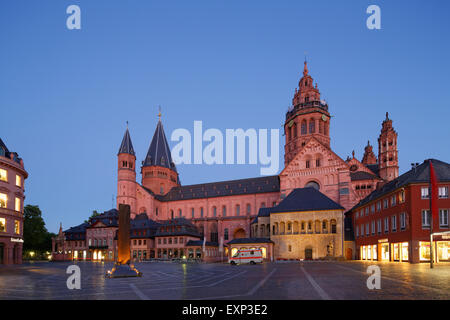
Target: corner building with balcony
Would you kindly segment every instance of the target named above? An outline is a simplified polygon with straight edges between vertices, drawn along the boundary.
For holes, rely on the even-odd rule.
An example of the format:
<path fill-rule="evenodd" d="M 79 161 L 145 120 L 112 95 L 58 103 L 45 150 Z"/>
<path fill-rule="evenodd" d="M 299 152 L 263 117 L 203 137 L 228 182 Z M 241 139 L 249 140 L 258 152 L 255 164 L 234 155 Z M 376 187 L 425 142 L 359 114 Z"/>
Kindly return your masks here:
<path fill-rule="evenodd" d="M 25 170 L 23 161 L 16 152 L 10 152 L 0 137 L 0 264 L 18 264 L 22 263 L 23 233 L 23 205 L 25 197 L 24 192 L 24 182 L 28 175 L 27 171 Z"/>

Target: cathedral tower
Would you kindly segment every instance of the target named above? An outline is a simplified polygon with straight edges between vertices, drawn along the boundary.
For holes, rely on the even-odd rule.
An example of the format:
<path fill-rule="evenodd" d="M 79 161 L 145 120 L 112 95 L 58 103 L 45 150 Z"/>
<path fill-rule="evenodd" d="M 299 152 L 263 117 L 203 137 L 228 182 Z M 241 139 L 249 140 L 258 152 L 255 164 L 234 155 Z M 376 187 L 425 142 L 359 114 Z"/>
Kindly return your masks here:
<path fill-rule="evenodd" d="M 173 163 L 169 146 L 162 125 L 161 119 L 160 117 L 145 159 L 142 164 L 141 170 L 142 176 L 142 186 L 151 190 L 153 193 L 163 195 L 170 191 L 175 186 L 179 185 L 179 179 L 175 164 Z"/>
<path fill-rule="evenodd" d="M 387 112 L 386 117 L 382 124 L 382 129 L 380 135 L 378 139 L 379 149 L 378 157 L 379 169 L 379 176 L 386 181 L 390 181 L 398 177 L 399 173 L 398 159 L 397 138 L 397 134 L 392 125 L 392 121 L 389 117 Z"/>
<path fill-rule="evenodd" d="M 134 217 L 136 213 L 136 176 L 135 165 L 136 159 L 127 124 L 127 128 L 120 146 L 118 154 L 118 179 L 117 202 L 117 209 L 119 206 L 119 204 L 126 204 L 130 205 L 130 209 L 131 217 Z"/>
<path fill-rule="evenodd" d="M 328 106 L 325 101 L 320 101 L 320 93 L 318 89 L 317 84 L 313 85 L 313 79 L 308 73 L 307 63 L 305 60 L 303 75 L 299 82 L 299 88 L 295 90 L 295 94 L 292 102 L 292 106 L 287 112 L 284 126 L 285 132 L 285 166 L 291 161 L 302 147 L 313 137 L 324 145 L 329 148 L 330 144 L 329 130 L 330 124 L 330 115 L 328 111 Z"/>

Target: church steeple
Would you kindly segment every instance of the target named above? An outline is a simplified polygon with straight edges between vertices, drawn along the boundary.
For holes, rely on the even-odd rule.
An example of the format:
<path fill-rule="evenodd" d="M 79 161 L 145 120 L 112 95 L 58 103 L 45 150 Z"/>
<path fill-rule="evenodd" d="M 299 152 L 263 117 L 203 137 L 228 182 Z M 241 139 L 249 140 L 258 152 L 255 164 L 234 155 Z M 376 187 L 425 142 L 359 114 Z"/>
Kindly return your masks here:
<path fill-rule="evenodd" d="M 135 155 L 135 154 L 131 140 L 130 135 L 128 128 L 128 121 L 127 123 L 127 128 L 122 140 L 122 142 L 120 146 L 118 154 L 124 153 L 127 154 Z"/>
<path fill-rule="evenodd" d="M 150 145 L 145 159 L 142 166 L 158 166 L 167 168 L 176 171 L 176 167 L 172 160 L 171 153 L 162 124 L 161 119 L 159 120 Z"/>
<path fill-rule="evenodd" d="M 379 162 L 379 174 L 381 178 L 387 181 L 390 181 L 398 177 L 399 173 L 398 159 L 397 138 L 397 133 L 394 129 L 392 125 L 392 121 L 389 117 L 388 113 L 386 111 L 386 119 L 383 121 L 380 135 L 378 139 L 379 149 L 378 157 L 379 157 L 378 164 Z"/>
<path fill-rule="evenodd" d="M 151 142 L 146 156 L 142 164 L 141 170 L 142 176 L 142 185 L 157 194 L 166 194 L 173 187 L 179 185 L 179 180 L 177 170 L 171 156 L 171 152 L 169 147 L 163 127 L 160 112 L 159 115 L 159 119 Z"/>
<path fill-rule="evenodd" d="M 285 165 L 287 165 L 303 147 L 313 137 L 327 147 L 330 147 L 330 140 L 329 133 L 331 116 L 328 111 L 328 106 L 326 102 L 322 100 L 317 84 L 309 74 L 306 59 L 304 63 L 303 75 L 300 79 L 298 89 L 296 87 L 292 105 L 286 115 L 286 119 L 284 127 L 286 139 L 285 146 Z"/>

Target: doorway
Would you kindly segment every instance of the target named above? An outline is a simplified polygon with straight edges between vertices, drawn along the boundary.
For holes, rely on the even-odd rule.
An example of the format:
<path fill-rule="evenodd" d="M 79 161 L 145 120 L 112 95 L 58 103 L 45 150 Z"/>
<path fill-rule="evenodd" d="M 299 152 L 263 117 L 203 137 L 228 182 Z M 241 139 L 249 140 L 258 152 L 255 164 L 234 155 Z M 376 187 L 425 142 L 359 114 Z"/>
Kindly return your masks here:
<path fill-rule="evenodd" d="M 4 245 L 2 244 L 0 244 L 0 265 L 3 264 L 4 249 Z"/>
<path fill-rule="evenodd" d="M 305 260 L 312 260 L 313 258 L 313 252 L 312 248 L 306 248 L 305 251 Z"/>
<path fill-rule="evenodd" d="M 347 248 L 346 253 L 346 259 L 348 260 L 352 260 L 353 257 L 352 252 L 352 248 Z"/>

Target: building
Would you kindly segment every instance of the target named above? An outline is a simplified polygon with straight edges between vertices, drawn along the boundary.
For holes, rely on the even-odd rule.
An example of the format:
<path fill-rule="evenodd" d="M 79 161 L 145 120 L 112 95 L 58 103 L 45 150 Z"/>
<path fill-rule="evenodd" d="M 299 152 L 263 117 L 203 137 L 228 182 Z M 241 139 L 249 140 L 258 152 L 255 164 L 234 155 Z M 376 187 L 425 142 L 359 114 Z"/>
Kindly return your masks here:
<path fill-rule="evenodd" d="M 273 259 L 280 260 L 288 260 L 295 259 L 306 260 L 344 257 L 344 208 L 313 187 L 295 189 L 283 200 L 276 206 L 267 210 L 260 211 L 260 215 L 253 221 L 252 225 L 255 235 L 266 236 L 274 243 Z M 271 230 L 267 231 L 268 225 Z"/>
<path fill-rule="evenodd" d="M 24 184 L 28 174 L 24 167 L 24 163 L 17 153 L 9 151 L 4 142 L 0 138 L 0 264 L 18 264 L 22 263 L 23 233 L 23 205 L 25 197 L 24 192 Z"/>
<path fill-rule="evenodd" d="M 421 165 L 415 165 L 407 172 L 377 189 L 351 209 L 347 214 L 352 219 L 355 239 L 357 259 L 366 260 L 409 262 L 414 263 L 430 261 L 430 199 L 429 184 L 430 180 L 429 167 L 429 161 L 433 164 L 439 183 L 439 195 L 438 204 L 439 218 L 433 220 L 434 246 L 437 261 L 450 261 L 450 235 L 449 220 L 450 200 L 448 191 L 450 184 L 450 164 L 435 159 L 425 160 Z"/>
<path fill-rule="evenodd" d="M 144 214 L 152 221 L 162 223 L 178 218 L 186 219 L 195 227 L 201 238 L 199 240 L 191 239 L 189 244 L 198 244 L 204 236 L 206 243 L 217 247 L 221 241 L 226 244 L 236 239 L 269 238 L 271 234 L 270 217 L 257 214 L 262 210 L 274 207 L 289 196 L 294 190 L 309 187 L 314 188 L 347 211 L 368 195 L 380 185 L 398 177 L 397 134 L 393 128 L 391 119 L 386 115 L 378 141 L 379 154 L 377 159 L 369 142 L 360 161 L 353 155 L 344 160 L 331 149 L 330 127 L 332 119 L 328 104 L 320 98 L 318 86 L 310 75 L 305 61 L 303 73 L 284 121 L 285 143 L 285 167 L 279 175 L 191 185 L 181 185 L 177 169 L 173 161 L 160 116 L 146 155 L 140 165 L 141 181 L 136 180 L 136 157 L 128 127 L 125 132 L 117 156 L 117 204 L 130 204 L 131 219 Z M 251 231 L 252 221 L 257 217 L 266 223 L 258 224 L 258 231 Z M 153 249 L 170 249 L 160 247 L 155 243 Z M 94 236 L 86 234 L 88 240 Z M 176 248 L 180 256 L 180 247 Z M 304 256 L 304 252 L 298 256 Z"/>

